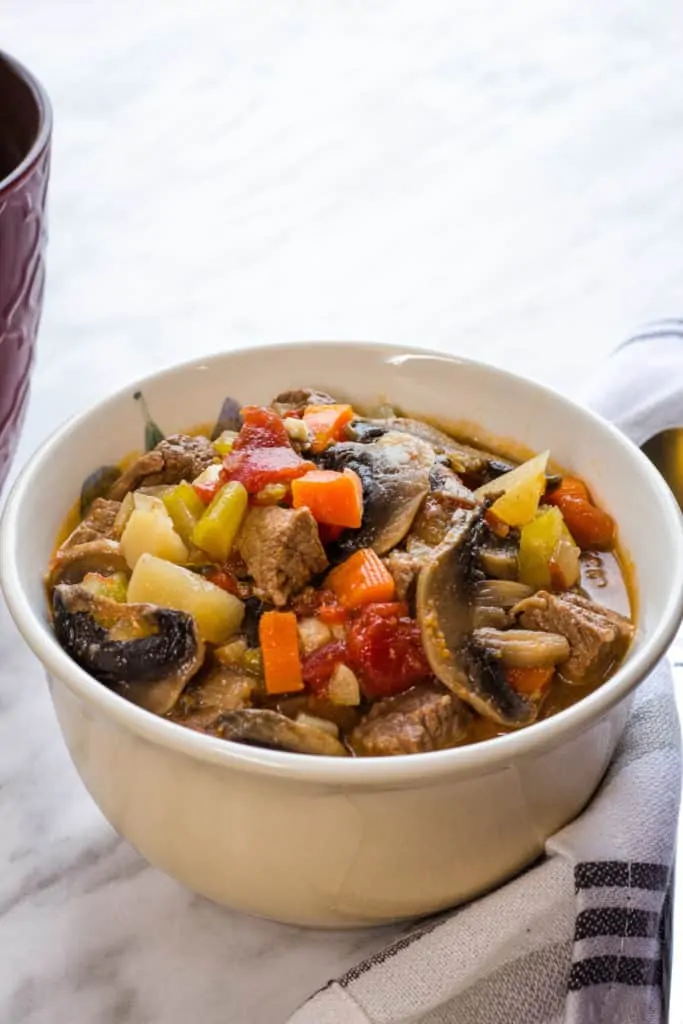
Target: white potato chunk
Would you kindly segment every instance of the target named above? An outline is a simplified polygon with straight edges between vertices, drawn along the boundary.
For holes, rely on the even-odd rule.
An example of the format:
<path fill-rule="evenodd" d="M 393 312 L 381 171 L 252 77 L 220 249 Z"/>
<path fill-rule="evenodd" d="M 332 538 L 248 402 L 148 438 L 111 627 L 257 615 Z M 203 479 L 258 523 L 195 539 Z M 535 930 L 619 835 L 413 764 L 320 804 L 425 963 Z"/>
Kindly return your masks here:
<path fill-rule="evenodd" d="M 194 616 L 201 636 L 207 643 L 224 644 L 239 630 L 244 616 L 244 604 L 240 599 L 213 584 L 200 575 L 182 567 L 146 553 L 138 559 L 128 587 L 128 601 L 132 603 L 149 603 L 186 612 Z"/>
<path fill-rule="evenodd" d="M 129 567 L 133 570 L 142 554 L 151 554 L 170 562 L 185 563 L 189 557 L 187 548 L 175 530 L 171 519 L 161 501 L 157 498 L 145 495 L 135 495 L 136 504 L 127 521 L 120 540 L 122 553 Z"/>

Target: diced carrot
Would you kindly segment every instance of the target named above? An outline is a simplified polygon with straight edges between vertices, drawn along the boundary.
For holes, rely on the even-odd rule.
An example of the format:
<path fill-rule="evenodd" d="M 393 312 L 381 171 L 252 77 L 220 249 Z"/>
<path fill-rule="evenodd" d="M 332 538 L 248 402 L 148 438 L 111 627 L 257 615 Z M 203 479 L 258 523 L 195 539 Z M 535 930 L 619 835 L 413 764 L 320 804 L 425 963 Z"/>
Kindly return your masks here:
<path fill-rule="evenodd" d="M 376 553 L 370 548 L 364 548 L 357 551 L 328 574 L 326 584 L 336 595 L 343 606 L 349 609 L 376 602 L 384 603 L 393 601 L 395 594 L 395 581 Z"/>
<path fill-rule="evenodd" d="M 216 569 L 208 573 L 206 577 L 210 582 L 231 594 L 237 595 L 239 590 L 237 582 L 234 576 L 229 571 Z"/>
<path fill-rule="evenodd" d="M 545 689 L 554 675 L 554 667 L 536 667 L 524 668 L 508 667 L 506 671 L 506 679 L 510 686 L 519 693 L 526 694 L 533 694 Z"/>
<path fill-rule="evenodd" d="M 485 514 L 484 518 L 491 531 L 497 536 L 501 538 L 507 537 L 510 532 L 510 526 L 501 519 L 490 509 L 488 509 Z"/>
<path fill-rule="evenodd" d="M 346 621 L 348 613 L 342 605 L 337 603 L 322 603 L 317 610 L 317 617 L 323 622 L 328 625 L 333 625 L 342 624 Z"/>
<path fill-rule="evenodd" d="M 349 405 L 341 404 L 333 405 L 308 405 L 304 411 L 303 419 L 312 437 L 311 448 L 314 453 L 323 451 L 329 444 L 340 439 L 344 427 L 355 415 L 353 408 Z"/>
<path fill-rule="evenodd" d="M 578 497 L 567 496 L 563 501 L 560 508 L 566 524 L 574 539 L 581 549 L 585 550 L 594 549 L 607 549 L 613 545 L 615 537 L 615 523 L 611 516 L 603 510 Z"/>
<path fill-rule="evenodd" d="M 292 612 L 267 611 L 262 615 L 259 624 L 259 634 L 266 688 L 267 692 L 273 694 L 288 693 L 304 689 L 299 643 L 296 615 Z"/>
<path fill-rule="evenodd" d="M 559 485 L 546 493 L 543 500 L 545 504 L 548 504 L 560 506 L 563 500 L 568 496 L 581 498 L 586 501 L 590 502 L 590 498 L 588 490 L 584 482 L 576 477 L 564 476 Z"/>
<path fill-rule="evenodd" d="M 609 514 L 592 503 L 587 487 L 578 477 L 564 477 L 558 487 L 546 493 L 544 503 L 559 507 L 569 531 L 580 548 L 584 550 L 611 548 L 615 539 L 615 522 Z"/>
<path fill-rule="evenodd" d="M 307 507 L 318 523 L 357 529 L 361 524 L 363 509 L 362 487 L 360 479 L 353 470 L 346 469 L 342 472 L 327 470 L 313 470 L 292 481 L 292 503 L 294 508 Z"/>

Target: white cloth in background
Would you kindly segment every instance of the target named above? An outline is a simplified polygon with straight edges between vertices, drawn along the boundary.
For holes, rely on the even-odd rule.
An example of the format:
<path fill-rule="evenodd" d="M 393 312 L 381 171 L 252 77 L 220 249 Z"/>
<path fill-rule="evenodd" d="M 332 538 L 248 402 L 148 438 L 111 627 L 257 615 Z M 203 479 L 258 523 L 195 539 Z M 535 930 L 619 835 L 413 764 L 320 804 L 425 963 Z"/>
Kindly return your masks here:
<path fill-rule="evenodd" d="M 578 819 L 548 840 L 544 858 L 516 879 L 478 900 L 424 922 L 317 993 L 290 1018 L 289 1024 L 665 1024 L 668 986 L 672 876 L 681 788 L 681 744 L 669 664 L 664 661 L 638 690 L 630 719 L 607 775 L 589 806 Z M 683 321 L 666 321 L 648 328 L 617 350 L 602 373 L 593 380 L 586 400 L 640 444 L 664 428 L 683 424 Z"/>

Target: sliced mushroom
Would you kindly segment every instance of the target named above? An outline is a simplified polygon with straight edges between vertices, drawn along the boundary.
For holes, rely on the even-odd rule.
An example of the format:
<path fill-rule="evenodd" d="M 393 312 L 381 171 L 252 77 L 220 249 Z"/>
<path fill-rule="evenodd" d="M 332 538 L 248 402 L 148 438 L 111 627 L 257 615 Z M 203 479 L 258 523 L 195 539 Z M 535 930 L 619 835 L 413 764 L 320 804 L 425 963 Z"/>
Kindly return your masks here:
<path fill-rule="evenodd" d="M 446 455 L 455 472 L 483 476 L 487 479 L 491 479 L 510 471 L 516 464 L 495 454 L 460 442 L 437 428 L 425 422 L 404 417 L 391 417 L 386 419 L 355 419 L 347 428 L 347 436 L 362 441 L 374 440 L 383 431 L 392 431 L 408 434 L 424 441 L 431 446 L 436 453 Z"/>
<path fill-rule="evenodd" d="M 416 598 L 417 616 L 421 629 L 423 645 L 431 667 L 437 677 L 452 691 L 461 696 L 466 691 L 467 677 L 459 656 L 460 649 L 472 626 L 472 590 L 477 581 L 472 574 L 473 557 L 482 523 L 480 512 L 472 510 L 458 510 L 453 527 L 445 539 L 423 566 L 418 577 Z"/>
<path fill-rule="evenodd" d="M 473 590 L 474 607 L 473 612 L 473 629 L 488 627 L 503 630 L 513 625 L 512 609 L 517 603 L 533 593 L 532 588 L 513 580 L 486 579 L 476 584 Z"/>
<path fill-rule="evenodd" d="M 458 511 L 453 528 L 420 572 L 417 587 L 417 614 L 421 629 L 423 645 L 432 671 L 444 685 L 481 714 L 502 724 L 516 727 L 528 724 L 535 718 L 537 711 L 535 703 L 516 693 L 506 681 L 499 652 L 490 649 L 470 636 L 474 623 L 474 592 L 482 577 L 479 565 L 479 546 L 485 529 L 483 509 Z"/>
<path fill-rule="evenodd" d="M 507 540 L 500 543 L 493 543 L 483 545 L 479 555 L 482 568 L 487 576 L 500 580 L 517 580 L 518 574 L 518 546 L 513 540 Z"/>
<path fill-rule="evenodd" d="M 348 752 L 340 742 L 326 731 L 292 719 L 269 709 L 242 709 L 229 712 L 221 716 L 214 724 L 212 731 L 223 738 L 238 742 L 297 753 L 332 756 L 347 756 Z"/>
<path fill-rule="evenodd" d="M 53 599 L 54 627 L 58 642 L 76 663 L 105 685 L 135 703 L 157 714 L 166 714 L 174 705 L 187 683 L 201 667 L 204 659 L 204 648 L 193 617 L 185 613 L 146 604 L 121 604 L 93 594 L 83 586 L 61 584 L 55 588 Z"/>
<path fill-rule="evenodd" d="M 50 562 L 47 584 L 49 588 L 62 584 L 77 584 L 89 573 L 97 573 L 101 575 L 111 575 L 119 572 L 128 573 L 128 566 L 121 552 L 119 541 L 101 539 L 71 546 L 62 546 Z"/>
<path fill-rule="evenodd" d="M 480 605 L 476 604 L 473 609 L 472 625 L 474 630 L 481 628 L 493 628 L 502 630 L 507 628 L 512 625 L 513 620 L 510 612 L 501 607 L 486 605 Z"/>
<path fill-rule="evenodd" d="M 461 663 L 467 672 L 467 692 L 462 694 L 463 698 L 482 715 L 504 726 L 518 728 L 531 724 L 537 718 L 539 702 L 520 694 L 509 685 L 506 673 L 506 667 L 498 652 L 468 637 L 461 650 Z"/>
<path fill-rule="evenodd" d="M 556 633 L 518 629 L 501 630 L 488 628 L 474 630 L 472 637 L 473 642 L 498 653 L 502 661 L 510 667 L 523 668 L 550 667 L 567 660 L 571 651 L 566 637 Z"/>
<path fill-rule="evenodd" d="M 224 713 L 249 706 L 256 683 L 255 678 L 236 667 L 216 663 L 208 672 L 204 670 L 195 677 L 182 693 L 169 715 L 172 720 L 201 731 L 213 731 L 213 724 Z"/>
<path fill-rule="evenodd" d="M 533 593 L 532 588 L 516 581 L 503 579 L 486 579 L 475 585 L 474 594 L 475 603 L 480 606 L 492 606 L 507 609 L 511 608 L 519 602 Z"/>
<path fill-rule="evenodd" d="M 332 446 L 321 454 L 319 461 L 323 468 L 341 470 L 348 468 L 354 470 L 362 481 L 364 510 L 360 530 L 348 532 L 339 542 L 338 549 L 344 556 L 361 547 L 371 547 L 381 556 L 401 542 L 408 532 L 422 502 L 429 491 L 429 475 L 435 456 L 429 445 L 417 438 L 394 432 L 387 432 L 375 443 L 368 445 L 351 442 L 343 442 Z"/>
<path fill-rule="evenodd" d="M 335 399 L 325 392 L 312 388 L 302 388 L 285 391 L 279 394 L 272 403 L 272 407 L 278 414 L 282 416 L 291 411 L 299 411 L 310 405 L 331 405 L 336 403 Z"/>

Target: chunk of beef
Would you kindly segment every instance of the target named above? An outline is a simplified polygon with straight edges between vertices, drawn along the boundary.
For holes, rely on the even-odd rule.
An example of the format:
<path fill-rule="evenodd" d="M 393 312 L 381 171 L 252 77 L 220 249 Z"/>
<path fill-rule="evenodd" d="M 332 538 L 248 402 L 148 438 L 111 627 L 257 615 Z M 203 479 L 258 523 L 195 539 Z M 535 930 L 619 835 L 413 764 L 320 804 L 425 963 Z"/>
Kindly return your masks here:
<path fill-rule="evenodd" d="M 335 404 L 335 399 L 328 394 L 312 388 L 302 388 L 283 392 L 276 397 L 272 404 L 272 408 L 281 416 L 291 411 L 300 411 L 308 405 L 322 405 Z"/>
<path fill-rule="evenodd" d="M 350 736 L 350 744 L 357 754 L 364 756 L 389 756 L 432 751 L 454 745 L 464 737 L 470 714 L 463 704 L 451 693 L 435 683 L 417 685 L 399 695 L 382 700 L 375 704 Z"/>
<path fill-rule="evenodd" d="M 525 629 L 557 633 L 566 637 L 570 646 L 570 658 L 560 666 L 560 673 L 570 682 L 581 683 L 596 681 L 605 677 L 624 655 L 633 635 L 634 628 L 629 620 L 618 614 L 572 592 L 554 594 L 544 591 L 540 591 L 534 595 L 520 602 L 513 610 L 514 616 Z"/>
<path fill-rule="evenodd" d="M 263 600 L 280 607 L 286 605 L 291 595 L 296 593 L 316 574 L 324 570 L 328 563 L 319 535 L 316 522 L 307 508 L 290 509 L 272 506 L 251 508 L 237 539 L 236 546 L 256 584 L 255 591 Z"/>
<path fill-rule="evenodd" d="M 217 459 L 217 452 L 207 437 L 177 434 L 165 439 L 158 444 L 153 450 L 142 455 L 116 480 L 111 489 L 109 497 L 114 500 L 121 500 L 129 492 L 143 486 L 172 485 L 184 480 L 193 480 Z"/>
<path fill-rule="evenodd" d="M 424 558 L 412 552 L 403 551 L 395 549 L 382 559 L 386 567 L 394 579 L 396 587 L 396 599 L 400 601 L 411 600 L 414 594 L 418 574 L 424 563 Z"/>
<path fill-rule="evenodd" d="M 174 721 L 200 731 L 211 731 L 211 726 L 221 714 L 242 708 L 250 707 L 252 694 L 255 687 L 255 680 L 250 676 L 233 668 L 221 665 L 216 665 L 208 671 L 197 676 L 183 692 L 169 716 Z"/>
<path fill-rule="evenodd" d="M 116 539 L 114 527 L 117 514 L 120 508 L 120 502 L 97 497 L 92 503 L 85 517 L 69 536 L 62 546 L 62 550 L 94 541 L 105 539 Z"/>

